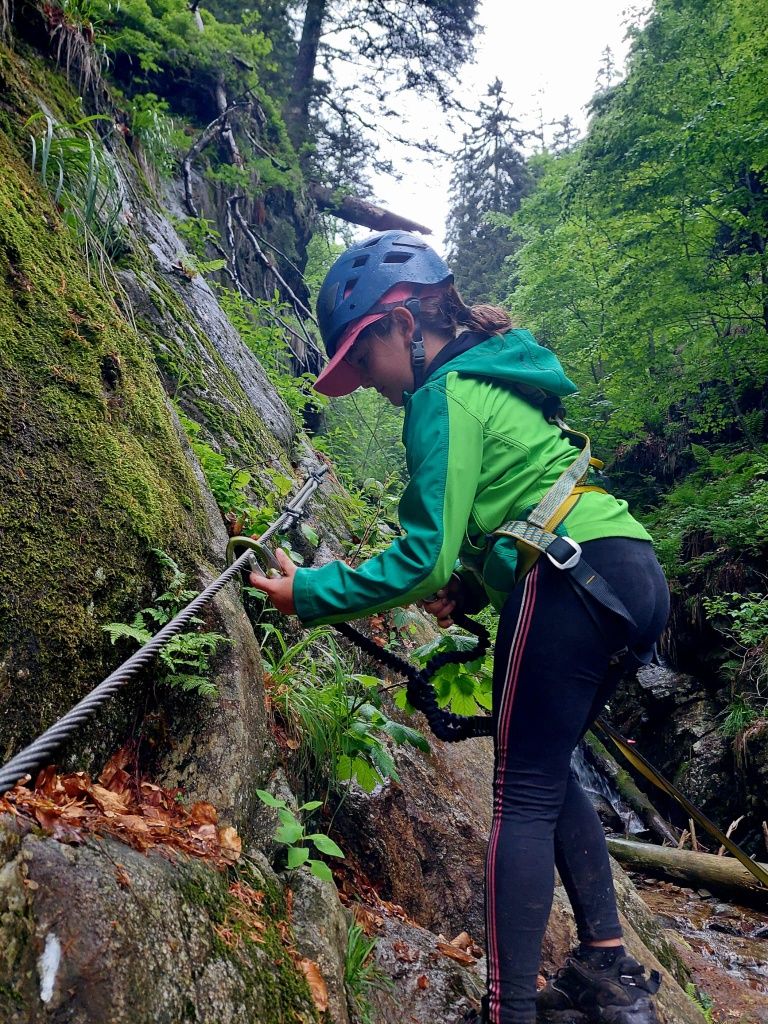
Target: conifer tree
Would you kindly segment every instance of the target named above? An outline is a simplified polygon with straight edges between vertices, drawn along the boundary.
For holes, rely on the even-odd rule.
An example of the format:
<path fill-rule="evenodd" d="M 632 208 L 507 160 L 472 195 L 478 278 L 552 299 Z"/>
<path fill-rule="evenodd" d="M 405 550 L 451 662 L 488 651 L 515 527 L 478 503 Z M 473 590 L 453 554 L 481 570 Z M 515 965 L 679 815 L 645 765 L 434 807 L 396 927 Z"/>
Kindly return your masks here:
<path fill-rule="evenodd" d="M 521 128 L 504 96 L 502 83 L 497 78 L 488 88 L 488 101 L 482 103 L 478 112 L 478 123 L 464 138 L 462 148 L 457 158 L 451 182 L 451 205 L 447 228 L 449 260 L 455 269 L 457 286 L 467 301 L 499 301 L 508 293 L 509 273 L 504 261 L 517 249 L 518 239 L 510 234 L 508 226 L 494 223 L 493 215 L 509 216 L 519 208 L 521 199 L 531 191 L 533 182 L 522 148 L 529 133 Z"/>

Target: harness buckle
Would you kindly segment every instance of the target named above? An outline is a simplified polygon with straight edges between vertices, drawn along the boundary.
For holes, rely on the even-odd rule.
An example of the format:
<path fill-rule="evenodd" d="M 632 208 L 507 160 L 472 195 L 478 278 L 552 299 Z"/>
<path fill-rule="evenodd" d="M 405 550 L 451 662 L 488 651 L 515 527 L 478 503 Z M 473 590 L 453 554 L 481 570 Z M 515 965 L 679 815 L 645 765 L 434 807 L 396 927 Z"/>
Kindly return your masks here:
<path fill-rule="evenodd" d="M 569 537 L 560 536 L 546 548 L 546 555 L 555 568 L 562 570 L 568 570 L 574 568 L 581 559 L 582 551 L 580 544 Z"/>

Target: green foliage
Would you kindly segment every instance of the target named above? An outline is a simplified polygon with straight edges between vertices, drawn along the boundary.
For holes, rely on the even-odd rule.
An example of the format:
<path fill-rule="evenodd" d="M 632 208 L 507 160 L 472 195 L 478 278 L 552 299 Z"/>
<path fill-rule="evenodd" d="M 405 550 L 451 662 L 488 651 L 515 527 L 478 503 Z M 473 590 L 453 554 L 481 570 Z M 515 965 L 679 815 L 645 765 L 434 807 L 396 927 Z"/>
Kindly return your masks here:
<path fill-rule="evenodd" d="M 161 179 L 169 178 L 174 170 L 177 155 L 186 138 L 176 127 L 173 119 L 170 115 L 170 107 L 167 101 L 159 98 L 155 93 L 135 94 L 128 103 L 131 120 L 131 130 L 138 141 L 149 165 L 153 168 Z"/>
<path fill-rule="evenodd" d="M 738 737 L 753 723 L 761 716 L 752 704 L 742 695 L 736 695 L 726 708 L 724 720 L 720 728 L 721 733 L 728 737 Z"/>
<path fill-rule="evenodd" d="M 186 217 L 184 218 L 172 218 L 172 222 L 178 234 L 186 243 L 192 254 L 202 261 L 206 256 L 206 245 L 210 242 L 219 242 L 221 237 L 213 221 L 202 217 Z"/>
<path fill-rule="evenodd" d="M 275 841 L 287 847 L 287 868 L 296 869 L 306 864 L 314 875 L 329 882 L 333 881 L 331 870 L 325 862 L 311 856 L 310 844 L 319 852 L 328 856 L 343 858 L 344 854 L 340 847 L 325 833 L 307 833 L 306 826 L 289 808 L 284 800 L 273 796 L 264 790 L 257 790 L 257 796 L 268 806 L 276 809 L 280 823 L 273 837 Z M 301 805 L 297 811 L 310 813 L 322 806 L 323 802 L 312 800 Z"/>
<path fill-rule="evenodd" d="M 227 87 L 240 93 L 258 84 L 257 72 L 270 50 L 269 41 L 251 24 L 220 24 L 206 10 L 200 10 L 205 31 L 200 31 L 192 11 L 185 0 L 123 0 L 116 4 L 109 0 L 89 0 L 94 16 L 99 20 L 99 38 L 115 63 L 115 72 L 120 75 L 124 57 L 131 70 L 130 78 L 136 78 L 136 66 L 150 79 L 173 74 L 180 83 L 214 86 L 220 76 Z"/>
<path fill-rule="evenodd" d="M 449 664 L 439 669 L 432 681 L 436 689 L 439 706 L 460 715 L 470 716 L 478 714 L 483 710 L 491 710 L 492 703 L 493 655 L 491 651 L 484 656 L 464 664 Z M 451 626 L 438 637 L 414 651 L 411 657 L 423 667 L 437 653 L 471 650 L 477 639 Z M 409 708 L 405 688 L 401 688 L 396 695 L 396 702 L 400 707 Z"/>
<path fill-rule="evenodd" d="M 90 130 L 98 121 L 110 120 L 103 115 L 92 115 L 71 124 L 54 122 L 48 114 L 38 113 L 29 119 L 26 126 L 40 130 L 31 136 L 31 164 L 61 210 L 64 220 L 78 238 L 90 259 L 103 267 L 120 249 L 120 220 L 123 204 L 122 192 L 112 159 L 99 138 L 95 138 Z"/>
<path fill-rule="evenodd" d="M 688 982 L 685 987 L 685 992 L 701 1011 L 704 1018 L 707 1024 L 712 1024 L 713 1020 L 713 1008 L 714 1004 L 711 998 L 701 990 L 692 982 Z"/>
<path fill-rule="evenodd" d="M 177 410 L 182 425 L 199 462 L 209 488 L 214 496 L 220 510 L 235 532 L 251 536 L 260 536 L 282 512 L 282 504 L 293 488 L 293 480 L 273 468 L 262 469 L 259 477 L 269 485 L 258 497 L 258 505 L 252 491 L 257 479 L 247 470 L 233 466 L 227 457 L 199 438 L 201 426 Z M 277 533 L 274 541 L 287 552 L 294 562 L 301 565 L 303 561 L 301 554 L 295 551 L 286 535 Z M 307 540 L 320 542 L 313 530 L 305 526 L 301 529 Z M 264 598 L 260 592 L 246 588 L 246 592 Z"/>
<path fill-rule="evenodd" d="M 662 436 L 668 471 L 675 472 L 675 437 L 738 439 L 747 445 L 758 443 L 764 408 L 754 382 L 764 380 L 768 367 L 765 242 L 768 235 L 768 137 L 765 92 L 755 80 L 753 67 L 764 66 L 768 51 L 765 12 L 733 0 L 723 0 L 704 6 L 694 0 L 660 0 L 643 30 L 635 30 L 626 81 L 597 95 L 588 138 L 565 156 L 542 156 L 535 162 L 540 184 L 510 223 L 524 241 L 510 275 L 512 309 L 563 357 L 582 393 L 569 403 L 569 411 L 606 449 L 639 454 L 650 435 Z"/>
<path fill-rule="evenodd" d="M 376 990 L 390 990 L 393 986 L 393 981 L 375 963 L 373 955 L 376 945 L 376 938 L 368 938 L 360 925 L 353 923 L 349 926 L 344 969 L 344 985 L 349 1007 L 353 1020 L 359 1024 L 373 1024 L 373 1012 L 369 995 Z"/>
<path fill-rule="evenodd" d="M 304 770 L 313 777 L 325 779 L 330 790 L 342 788 L 341 784 L 353 778 L 367 793 L 387 778 L 398 780 L 395 764 L 385 744 L 386 736 L 397 744 L 409 744 L 426 752 L 429 748 L 422 733 L 389 719 L 382 710 L 377 687 L 382 685 L 380 679 L 355 672 L 346 655 L 336 644 L 330 627 L 319 627 L 305 633 L 296 643 L 289 644 L 277 627 L 267 625 L 263 653 L 269 669 L 270 692 L 284 719 L 298 735 Z"/>
<path fill-rule="evenodd" d="M 244 342 L 259 360 L 274 387 L 291 412 L 298 426 L 302 427 L 302 414 L 305 409 L 322 409 L 328 401 L 312 389 L 316 376 L 308 371 L 295 376 L 293 369 L 294 350 L 291 345 L 291 339 L 301 340 L 302 334 L 292 311 L 275 295 L 271 301 L 263 300 L 252 302 L 231 289 L 221 289 L 219 302 Z"/>
<path fill-rule="evenodd" d="M 190 620 L 190 625 L 197 627 L 196 632 L 173 636 L 157 654 L 162 668 L 159 679 L 162 683 L 212 698 L 218 696 L 218 691 L 208 678 L 211 659 L 221 644 L 231 642 L 224 635 L 203 629 L 205 622 L 196 616 Z M 187 588 L 186 576 L 171 557 L 159 549 L 153 549 L 153 553 L 170 577 L 166 591 L 157 597 L 155 604 L 138 612 L 131 623 L 111 623 L 101 627 L 108 633 L 113 644 L 120 639 L 127 639 L 140 646 L 146 644 L 158 630 L 172 620 L 198 593 Z"/>

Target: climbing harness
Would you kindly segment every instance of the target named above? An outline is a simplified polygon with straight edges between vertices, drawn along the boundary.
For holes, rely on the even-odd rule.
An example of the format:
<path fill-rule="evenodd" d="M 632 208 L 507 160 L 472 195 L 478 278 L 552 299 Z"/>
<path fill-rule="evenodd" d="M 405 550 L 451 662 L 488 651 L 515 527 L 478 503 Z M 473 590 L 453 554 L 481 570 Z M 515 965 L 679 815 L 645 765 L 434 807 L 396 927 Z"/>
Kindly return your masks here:
<path fill-rule="evenodd" d="M 588 491 L 605 491 L 586 482 L 590 467 L 602 469 L 603 463 L 592 456 L 589 437 L 568 427 L 562 419 L 555 417 L 554 421 L 581 451 L 575 460 L 559 477 L 524 520 L 511 520 L 489 534 L 489 540 L 498 537 L 510 537 L 516 540 L 521 559 L 518 580 L 528 571 L 542 552 L 556 569 L 567 572 L 569 580 L 584 594 L 634 626 L 634 619 L 612 587 L 583 558 L 581 546 L 571 538 L 555 532 L 574 506 L 580 495 Z"/>

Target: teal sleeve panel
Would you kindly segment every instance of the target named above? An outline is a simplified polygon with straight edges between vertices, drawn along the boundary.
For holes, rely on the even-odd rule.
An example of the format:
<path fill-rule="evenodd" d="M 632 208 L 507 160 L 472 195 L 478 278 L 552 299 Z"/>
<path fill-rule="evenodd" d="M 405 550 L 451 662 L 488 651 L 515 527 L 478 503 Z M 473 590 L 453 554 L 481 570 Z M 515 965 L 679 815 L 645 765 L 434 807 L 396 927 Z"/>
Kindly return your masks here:
<path fill-rule="evenodd" d="M 431 594 L 447 582 L 456 562 L 475 496 L 482 461 L 483 431 L 481 423 L 460 401 L 450 396 L 443 385 L 421 387 L 408 401 L 404 434 L 410 480 L 399 505 L 400 526 L 404 532 L 385 551 L 353 569 L 338 560 L 315 569 L 297 569 L 294 586 L 294 601 L 299 618 L 306 624 L 330 623 L 366 616 L 376 611 L 407 604 Z"/>

